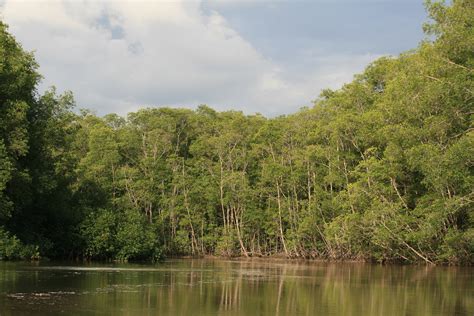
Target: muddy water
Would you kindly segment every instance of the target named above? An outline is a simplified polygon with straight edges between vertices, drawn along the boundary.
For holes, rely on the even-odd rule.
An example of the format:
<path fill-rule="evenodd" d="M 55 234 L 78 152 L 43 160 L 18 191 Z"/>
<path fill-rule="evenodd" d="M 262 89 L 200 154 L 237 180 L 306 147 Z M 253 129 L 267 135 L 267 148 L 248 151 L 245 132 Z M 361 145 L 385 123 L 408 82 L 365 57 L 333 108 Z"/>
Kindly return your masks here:
<path fill-rule="evenodd" d="M 254 260 L 250 261 L 208 260 L 189 260 L 171 260 L 153 265 L 123 264 L 89 264 L 85 265 L 58 263 L 0 263 L 0 316 L 13 315 L 251 315 L 428 315 L 474 315 L 474 268 L 462 268 L 411 266 L 386 266 L 350 263 L 346 264 Z"/>

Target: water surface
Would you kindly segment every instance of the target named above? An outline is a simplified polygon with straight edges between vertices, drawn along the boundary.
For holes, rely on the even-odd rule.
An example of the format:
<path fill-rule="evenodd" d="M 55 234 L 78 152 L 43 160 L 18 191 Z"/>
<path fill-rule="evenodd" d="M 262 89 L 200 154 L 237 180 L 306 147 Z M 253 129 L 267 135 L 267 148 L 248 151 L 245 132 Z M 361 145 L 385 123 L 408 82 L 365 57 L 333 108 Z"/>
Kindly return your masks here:
<path fill-rule="evenodd" d="M 198 260 L 185 259 L 167 261 L 155 265 L 121 264 L 8 263 L 0 262 L 0 316 L 13 315 L 244 315 L 407 315 L 474 315 L 474 268 L 433 267 L 421 266 L 388 266 L 354 263 L 339 264 L 335 263 L 254 260 L 248 261 L 214 260 L 207 259 Z"/>

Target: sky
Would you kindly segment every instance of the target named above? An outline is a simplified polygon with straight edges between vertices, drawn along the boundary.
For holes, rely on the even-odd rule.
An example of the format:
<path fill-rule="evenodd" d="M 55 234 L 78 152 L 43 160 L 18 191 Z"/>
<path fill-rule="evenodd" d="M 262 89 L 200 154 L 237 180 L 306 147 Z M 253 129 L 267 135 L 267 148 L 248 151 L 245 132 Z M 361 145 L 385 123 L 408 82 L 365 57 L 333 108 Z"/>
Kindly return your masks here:
<path fill-rule="evenodd" d="M 422 0 L 272 0 L 252 0 L 112 1 L 0 0 L 0 18 L 9 25 L 9 30 L 27 51 L 33 51 L 38 62 L 43 79 L 39 88 L 40 92 L 54 85 L 59 92 L 71 90 L 74 94 L 78 107 L 91 109 L 99 115 L 110 113 L 125 114 L 143 107 L 160 106 L 195 108 L 202 103 L 219 110 L 240 110 L 247 114 L 260 113 L 269 117 L 293 113 L 303 106 L 310 106 L 324 88 L 336 89 L 349 82 L 371 62 L 382 56 L 393 55 L 415 48 L 424 37 L 421 26 L 427 20 Z"/>

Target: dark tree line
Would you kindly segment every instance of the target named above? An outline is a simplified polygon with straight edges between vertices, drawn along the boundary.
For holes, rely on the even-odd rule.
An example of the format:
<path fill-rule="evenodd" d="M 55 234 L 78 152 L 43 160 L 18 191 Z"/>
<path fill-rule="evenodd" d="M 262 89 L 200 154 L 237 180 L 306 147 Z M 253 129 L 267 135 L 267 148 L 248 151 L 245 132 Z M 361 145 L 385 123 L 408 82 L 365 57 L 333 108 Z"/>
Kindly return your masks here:
<path fill-rule="evenodd" d="M 293 258 L 318 258 L 465 264 L 472 264 L 474 257 L 474 179 L 473 175 L 474 133 L 472 125 L 474 96 L 474 2 L 467 0 L 456 0 L 449 6 L 436 2 L 426 4 L 432 23 L 424 25 L 429 38 L 413 50 L 396 57 L 384 57 L 372 63 L 350 83 L 336 91 L 324 90 L 312 108 L 303 109 L 295 114 L 269 119 L 259 115 L 245 115 L 238 111 L 217 112 L 204 105 L 195 110 L 160 108 L 143 109 L 124 118 L 113 114 L 99 117 L 88 111 L 75 112 L 72 94 L 57 95 L 53 89 L 40 96 L 36 89 L 40 77 L 32 54 L 25 52 L 8 32 L 6 25 L 0 23 L 0 257 L 5 259 L 49 257 L 53 258 L 130 259 L 152 259 L 172 255 L 268 256 L 278 254 Z"/>

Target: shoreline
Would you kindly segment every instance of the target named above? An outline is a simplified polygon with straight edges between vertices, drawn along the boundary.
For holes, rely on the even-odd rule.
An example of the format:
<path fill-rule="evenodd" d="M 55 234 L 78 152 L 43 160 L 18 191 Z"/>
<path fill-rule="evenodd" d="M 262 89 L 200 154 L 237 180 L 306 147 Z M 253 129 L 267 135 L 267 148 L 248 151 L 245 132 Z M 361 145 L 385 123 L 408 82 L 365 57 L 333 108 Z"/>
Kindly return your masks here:
<path fill-rule="evenodd" d="M 221 261 L 246 262 L 288 263 L 309 264 L 311 263 L 330 264 L 361 264 L 385 266 L 398 266 L 439 267 L 462 268 L 474 268 L 474 264 L 444 264 L 446 263 L 431 264 L 424 262 L 413 262 L 391 261 L 379 262 L 374 260 L 352 259 L 336 259 L 314 258 L 289 258 L 281 255 L 261 256 L 246 257 L 244 256 L 230 256 L 203 255 L 197 256 L 183 255 L 181 256 L 168 256 L 155 262 L 147 260 L 132 260 L 128 261 L 112 260 L 96 260 L 74 259 L 43 258 L 36 260 L 0 260 L 0 263 L 35 263 L 40 264 L 50 262 L 76 263 L 99 264 L 135 264 L 152 265 L 175 260 L 198 260 Z"/>
<path fill-rule="evenodd" d="M 266 261 L 278 263 L 278 262 L 299 263 L 315 263 L 338 264 L 364 264 L 388 266 L 415 266 L 438 267 L 474 267 L 474 264 L 460 264 L 456 265 L 439 263 L 435 264 L 430 264 L 423 261 L 415 262 L 391 261 L 379 262 L 374 260 L 354 259 L 336 259 L 314 258 L 289 258 L 281 255 L 261 256 L 246 257 L 244 256 L 235 256 L 229 257 L 225 256 L 205 255 L 200 256 L 173 256 L 165 257 L 163 261 L 172 260 L 225 260 L 239 262 L 253 261 L 257 262 L 262 261 Z M 134 263 L 132 260 L 130 263 Z"/>

